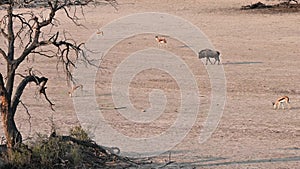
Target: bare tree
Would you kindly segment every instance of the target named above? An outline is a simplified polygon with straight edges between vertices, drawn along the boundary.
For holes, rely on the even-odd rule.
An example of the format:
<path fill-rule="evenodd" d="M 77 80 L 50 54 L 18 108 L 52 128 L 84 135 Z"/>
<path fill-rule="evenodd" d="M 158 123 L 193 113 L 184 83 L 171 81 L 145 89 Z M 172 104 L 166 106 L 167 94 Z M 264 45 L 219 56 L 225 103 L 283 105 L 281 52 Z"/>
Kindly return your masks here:
<path fill-rule="evenodd" d="M 37 57 L 43 57 L 56 59 L 63 67 L 65 73 L 68 80 L 72 81 L 72 76 L 71 71 L 75 66 L 75 62 L 82 53 L 83 44 L 77 44 L 75 40 L 68 38 L 64 32 L 58 31 L 50 31 L 54 25 L 58 26 L 57 13 L 59 11 L 63 11 L 66 16 L 78 26 L 82 26 L 77 21 L 77 13 L 83 14 L 81 6 L 89 4 L 90 0 L 83 1 L 73 0 L 44 0 L 47 5 L 43 7 L 44 9 L 42 14 L 40 13 L 29 12 L 19 13 L 15 12 L 16 3 L 20 1 L 9 0 L 2 1 L 5 6 L 7 12 L 0 20 L 0 37 L 4 38 L 6 46 L 1 48 L 0 49 L 0 57 L 4 58 L 6 66 L 6 72 L 0 72 L 0 81 L 1 115 L 3 128 L 7 142 L 7 147 L 11 148 L 18 143 L 22 143 L 22 136 L 17 127 L 14 118 L 24 90 L 28 85 L 30 83 L 34 83 L 39 86 L 38 93 L 44 96 L 49 103 L 52 109 L 54 104 L 48 99 L 46 91 L 48 78 L 37 74 L 30 70 L 25 74 L 21 74 L 17 72 L 22 62 L 26 61 L 30 55 L 34 55 Z M 33 0 L 24 0 L 24 3 L 33 3 Z M 21 78 L 20 83 L 16 84 L 16 78 Z"/>

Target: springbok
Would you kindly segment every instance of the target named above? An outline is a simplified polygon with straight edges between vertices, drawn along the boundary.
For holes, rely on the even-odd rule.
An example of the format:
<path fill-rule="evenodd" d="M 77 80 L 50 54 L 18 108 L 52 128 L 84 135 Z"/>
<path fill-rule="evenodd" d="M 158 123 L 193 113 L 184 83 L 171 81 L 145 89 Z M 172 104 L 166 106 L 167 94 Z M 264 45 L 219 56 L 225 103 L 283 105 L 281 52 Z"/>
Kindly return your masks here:
<path fill-rule="evenodd" d="M 208 62 L 208 61 L 212 64 L 215 64 L 218 60 L 218 64 L 220 64 L 220 60 L 219 55 L 220 57 L 220 52 L 218 51 L 213 50 L 209 49 L 206 49 L 202 50 L 198 53 L 199 59 L 206 58 L 206 66 Z M 210 58 L 214 58 L 215 60 L 215 62 L 213 63 L 211 62 Z"/>
<path fill-rule="evenodd" d="M 158 44 L 158 47 L 160 44 L 164 44 L 167 45 L 167 40 L 165 38 L 161 37 L 155 36 L 155 38 Z"/>
<path fill-rule="evenodd" d="M 72 85 L 72 86 L 68 93 L 70 97 L 72 97 L 74 92 L 78 89 L 82 90 L 83 89 L 83 85 L 79 84 L 80 85 Z"/>
<path fill-rule="evenodd" d="M 104 35 L 103 31 L 98 28 L 96 34 L 99 35 L 103 36 Z"/>
<path fill-rule="evenodd" d="M 282 109 L 285 109 L 284 106 L 284 104 L 287 104 L 289 109 L 290 109 L 290 100 L 288 96 L 282 96 L 284 97 L 280 97 L 275 101 L 277 102 L 272 102 L 272 103 L 274 107 L 274 109 L 279 109 L 281 105 Z"/>

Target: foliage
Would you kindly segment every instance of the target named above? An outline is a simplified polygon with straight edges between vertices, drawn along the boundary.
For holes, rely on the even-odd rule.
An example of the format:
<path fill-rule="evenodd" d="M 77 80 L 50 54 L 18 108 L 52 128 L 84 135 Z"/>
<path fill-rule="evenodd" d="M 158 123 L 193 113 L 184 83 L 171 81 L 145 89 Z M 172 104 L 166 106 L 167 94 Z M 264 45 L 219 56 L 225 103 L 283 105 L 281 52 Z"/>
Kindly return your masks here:
<path fill-rule="evenodd" d="M 2 151 L 2 158 L 0 158 L 0 164 L 4 162 L 4 165 L 0 167 L 6 169 L 15 168 L 13 169 L 24 168 L 30 169 L 43 168 L 51 169 L 78 168 L 82 169 L 87 168 L 125 168 L 131 166 L 139 167 L 137 163 L 126 157 L 123 157 L 116 154 L 112 153 L 112 149 L 117 149 L 101 146 L 92 141 L 88 136 L 87 132 L 79 126 L 75 126 L 77 127 L 72 128 L 68 136 L 64 136 L 58 135 L 54 132 L 49 136 L 43 135 L 38 135 L 38 138 L 30 144 L 31 146 L 21 143 L 17 144 L 13 149 L 7 148 L 6 151 Z"/>
<path fill-rule="evenodd" d="M 29 147 L 24 144 L 20 144 L 15 147 L 12 151 L 7 151 L 7 154 L 4 155 L 6 164 L 3 168 L 84 168 L 85 164 L 87 165 L 87 162 L 84 161 L 85 152 L 83 151 L 85 147 L 75 143 L 61 139 L 61 136 L 52 136 L 48 137 L 44 135 L 39 135 L 38 139 Z M 86 132 L 80 127 L 75 127 L 69 135 L 75 134 L 79 138 L 84 138 L 89 139 Z"/>
<path fill-rule="evenodd" d="M 70 136 L 71 136 L 79 140 L 87 141 L 91 140 L 90 139 L 87 132 L 83 130 L 81 126 L 76 126 L 70 130 Z"/>

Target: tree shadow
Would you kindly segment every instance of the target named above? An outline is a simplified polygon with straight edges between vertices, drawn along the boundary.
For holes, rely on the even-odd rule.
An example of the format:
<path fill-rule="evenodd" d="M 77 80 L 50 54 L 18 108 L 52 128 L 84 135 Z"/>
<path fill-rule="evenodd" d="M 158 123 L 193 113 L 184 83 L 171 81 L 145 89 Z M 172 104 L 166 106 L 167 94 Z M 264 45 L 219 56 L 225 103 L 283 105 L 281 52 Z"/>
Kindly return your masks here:
<path fill-rule="evenodd" d="M 295 162 L 300 161 L 300 156 L 291 156 L 293 157 L 277 158 L 257 159 L 253 160 L 237 161 L 224 162 L 218 163 L 201 164 L 200 164 L 194 167 L 214 166 L 221 166 L 221 165 L 225 166 L 241 164 L 253 164 L 268 163 L 285 162 Z"/>
<path fill-rule="evenodd" d="M 189 168 L 194 169 L 204 167 L 209 167 L 224 166 L 229 167 L 233 165 L 246 165 L 253 164 L 274 163 L 280 163 L 285 162 L 283 163 L 294 162 L 300 162 L 300 156 L 295 156 L 279 158 L 270 158 L 254 159 L 248 160 L 232 161 L 231 162 L 229 158 L 221 157 L 212 157 L 214 156 L 206 157 L 196 156 L 190 157 L 191 159 L 190 161 L 184 162 L 177 162 L 172 159 L 174 159 L 181 158 L 185 151 L 171 151 L 163 154 L 158 157 L 160 159 L 165 159 L 164 161 L 160 162 L 156 162 L 146 165 L 147 167 L 166 168 Z M 284 150 L 300 150 L 300 148 L 296 147 L 291 147 L 293 148 L 284 148 Z M 173 155 L 171 159 L 170 157 L 170 153 Z M 196 160 L 192 160 L 192 158 L 197 158 Z"/>

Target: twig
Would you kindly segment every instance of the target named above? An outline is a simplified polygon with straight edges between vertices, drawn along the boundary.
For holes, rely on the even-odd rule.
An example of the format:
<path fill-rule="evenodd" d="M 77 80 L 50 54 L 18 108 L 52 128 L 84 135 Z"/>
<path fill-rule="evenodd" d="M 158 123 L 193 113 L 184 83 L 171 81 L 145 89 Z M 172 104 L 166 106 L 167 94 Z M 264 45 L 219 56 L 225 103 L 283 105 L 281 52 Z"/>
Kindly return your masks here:
<path fill-rule="evenodd" d="M 31 118 L 32 118 L 29 112 L 29 110 L 27 106 L 20 100 L 19 101 L 24 108 L 25 108 L 25 112 L 27 113 L 28 117 L 29 129 L 29 131 L 28 136 L 31 132 L 32 126 L 31 122 Z"/>
<path fill-rule="evenodd" d="M 159 168 L 163 168 L 167 166 L 176 162 L 177 161 L 172 161 L 171 158 L 171 152 L 170 153 L 169 151 L 168 162 L 163 165 L 158 167 Z"/>

